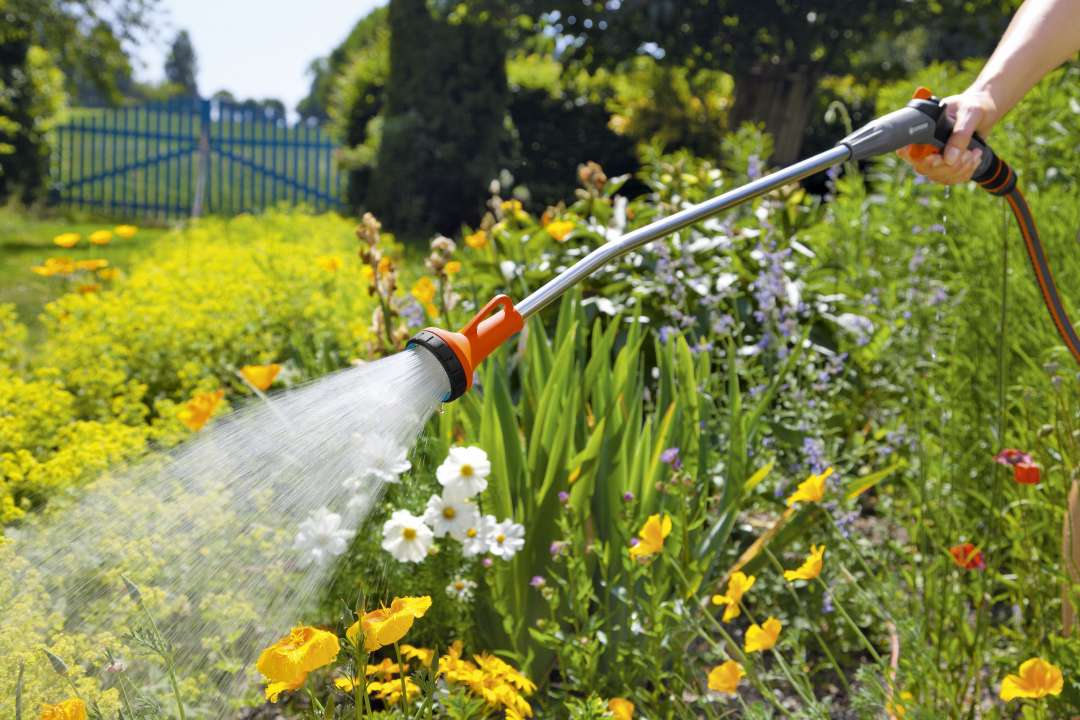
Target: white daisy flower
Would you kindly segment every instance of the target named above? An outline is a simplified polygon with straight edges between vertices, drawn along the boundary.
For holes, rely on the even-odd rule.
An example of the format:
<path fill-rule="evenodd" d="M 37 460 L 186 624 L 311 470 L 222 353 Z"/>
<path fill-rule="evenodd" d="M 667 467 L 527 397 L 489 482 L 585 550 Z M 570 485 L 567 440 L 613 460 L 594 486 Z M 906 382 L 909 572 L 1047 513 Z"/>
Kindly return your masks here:
<path fill-rule="evenodd" d="M 402 508 L 394 512 L 389 520 L 384 523 L 382 548 L 389 552 L 398 562 L 421 562 L 426 558 L 433 543 L 433 534 L 431 529 L 423 523 L 421 518 Z"/>
<path fill-rule="evenodd" d="M 471 600 L 477 583 L 471 579 L 463 578 L 457 577 L 447 586 L 446 591 L 449 596 L 463 602 Z"/>
<path fill-rule="evenodd" d="M 361 472 L 347 479 L 344 484 L 347 489 L 353 492 L 371 483 L 397 483 L 401 474 L 408 471 L 412 466 L 407 457 L 407 449 L 390 444 L 378 442 L 372 446 L 364 448 Z M 354 439 L 367 445 L 373 440 L 380 440 L 377 436 L 369 439 L 360 433 L 354 433 Z"/>
<path fill-rule="evenodd" d="M 294 549 L 300 550 L 313 563 L 322 564 L 343 553 L 354 533 L 353 529 L 342 526 L 342 516 L 329 511 L 325 506 L 312 512 L 307 519 L 299 524 L 297 534 L 294 540 Z"/>
<path fill-rule="evenodd" d="M 488 551 L 488 536 L 492 527 L 498 523 L 493 515 L 486 515 L 477 519 L 476 524 L 467 528 L 465 532 L 465 538 L 461 541 L 463 545 L 463 555 L 468 558 L 484 554 Z"/>
<path fill-rule="evenodd" d="M 499 523 L 495 523 L 490 529 L 487 536 L 488 550 L 491 554 L 505 560 L 511 559 L 524 545 L 524 527 L 510 520 Z"/>
<path fill-rule="evenodd" d="M 486 479 L 491 470 L 491 464 L 485 451 L 478 447 L 452 447 L 449 452 L 447 459 L 440 465 L 436 472 L 437 479 L 444 488 L 460 500 L 471 498 L 488 487 Z"/>
<path fill-rule="evenodd" d="M 475 503 L 465 500 L 460 500 L 452 493 L 444 491 L 442 496 L 432 495 L 428 502 L 423 518 L 424 522 L 433 528 L 435 537 L 442 537 L 447 534 L 456 540 L 463 541 L 467 539 L 467 533 L 470 528 L 474 528 L 480 523 L 480 513 Z"/>

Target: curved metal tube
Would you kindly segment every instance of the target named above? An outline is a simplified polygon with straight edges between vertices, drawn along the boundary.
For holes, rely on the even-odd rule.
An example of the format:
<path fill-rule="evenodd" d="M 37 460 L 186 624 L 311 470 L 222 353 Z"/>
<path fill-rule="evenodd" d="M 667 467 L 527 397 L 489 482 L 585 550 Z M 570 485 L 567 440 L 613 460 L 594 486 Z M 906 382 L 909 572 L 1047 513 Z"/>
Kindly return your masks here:
<path fill-rule="evenodd" d="M 779 187 L 799 180 L 845 161 L 851 156 L 851 150 L 847 145 L 841 144 L 833 148 L 710 199 L 632 231 L 595 249 L 576 263 L 525 298 L 515 306 L 518 313 L 526 319 L 555 300 L 567 290 L 611 261 L 651 241 L 664 236 Z"/>

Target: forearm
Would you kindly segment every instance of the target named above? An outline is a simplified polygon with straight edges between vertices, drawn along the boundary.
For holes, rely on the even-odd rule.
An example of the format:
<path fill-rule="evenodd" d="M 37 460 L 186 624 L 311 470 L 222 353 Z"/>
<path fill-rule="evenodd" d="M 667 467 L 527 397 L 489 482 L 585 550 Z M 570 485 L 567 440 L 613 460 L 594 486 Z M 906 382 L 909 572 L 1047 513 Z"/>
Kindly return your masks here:
<path fill-rule="evenodd" d="M 996 107 L 996 117 L 990 119 L 995 122 L 1003 116 L 1045 75 L 1080 51 L 1080 0 L 1026 0 L 1015 15 L 993 54 L 969 90 L 988 94 Z"/>

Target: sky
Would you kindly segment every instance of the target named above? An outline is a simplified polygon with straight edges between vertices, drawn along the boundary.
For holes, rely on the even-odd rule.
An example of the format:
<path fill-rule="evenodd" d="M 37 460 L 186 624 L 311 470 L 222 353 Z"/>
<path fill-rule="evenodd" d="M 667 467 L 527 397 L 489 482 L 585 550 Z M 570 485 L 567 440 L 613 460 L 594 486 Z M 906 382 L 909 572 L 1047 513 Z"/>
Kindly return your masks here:
<path fill-rule="evenodd" d="M 137 51 L 136 76 L 141 80 L 158 81 L 164 78 L 164 62 L 172 39 L 180 29 L 186 29 L 191 37 L 198 61 L 198 88 L 205 98 L 225 88 L 241 99 L 282 99 L 291 114 L 299 100 L 305 97 L 311 83 L 306 71 L 313 58 L 326 55 L 345 38 L 355 23 L 373 8 L 383 4 L 386 0 L 162 0 L 163 11 L 157 40 L 148 42 Z"/>

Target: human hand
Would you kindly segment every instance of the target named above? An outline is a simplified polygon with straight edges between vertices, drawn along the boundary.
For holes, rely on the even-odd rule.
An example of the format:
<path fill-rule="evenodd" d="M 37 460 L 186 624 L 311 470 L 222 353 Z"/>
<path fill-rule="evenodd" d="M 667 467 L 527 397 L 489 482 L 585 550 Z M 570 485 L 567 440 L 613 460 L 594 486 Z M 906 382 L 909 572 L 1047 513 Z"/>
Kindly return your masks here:
<path fill-rule="evenodd" d="M 960 183 L 969 180 L 977 167 L 982 155 L 981 150 L 968 150 L 968 146 L 975 132 L 985 139 L 999 117 L 997 105 L 989 92 L 970 89 L 961 94 L 948 97 L 941 101 L 954 124 L 953 132 L 942 153 L 935 153 L 921 158 L 912 156 L 910 146 L 898 150 L 897 154 L 917 171 L 932 181 L 947 185 Z"/>

